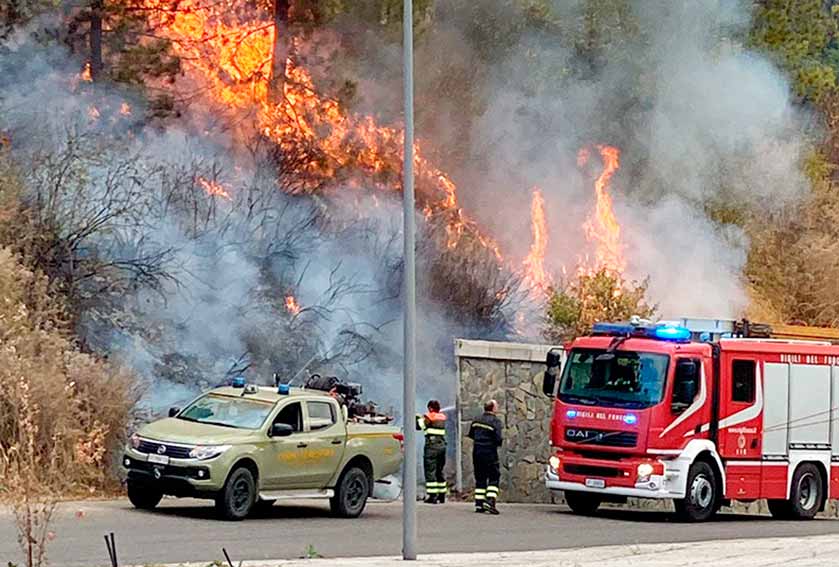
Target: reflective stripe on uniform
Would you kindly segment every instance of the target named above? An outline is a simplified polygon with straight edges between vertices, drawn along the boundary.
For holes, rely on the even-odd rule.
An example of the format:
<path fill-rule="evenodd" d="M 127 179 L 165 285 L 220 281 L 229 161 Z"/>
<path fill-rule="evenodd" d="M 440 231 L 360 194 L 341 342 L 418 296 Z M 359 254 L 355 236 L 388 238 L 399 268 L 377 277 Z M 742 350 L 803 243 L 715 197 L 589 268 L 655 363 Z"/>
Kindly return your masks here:
<path fill-rule="evenodd" d="M 499 491 L 498 487 L 494 486 L 488 486 L 486 492 L 487 497 L 490 498 L 497 499 L 499 492 Z"/>
<path fill-rule="evenodd" d="M 476 488 L 475 491 L 474 495 L 474 499 L 477 501 L 484 500 L 486 496 L 486 489 L 480 488 Z"/>
<path fill-rule="evenodd" d="M 426 435 L 434 435 L 445 436 L 446 432 L 446 430 L 445 429 L 433 428 L 427 428 L 424 430 Z"/>
<path fill-rule="evenodd" d="M 426 425 L 425 420 L 422 416 L 417 416 L 417 425 L 419 429 L 424 431 L 426 429 Z"/>
<path fill-rule="evenodd" d="M 495 431 L 493 427 L 489 425 L 478 422 L 474 422 L 473 421 L 472 426 L 493 431 Z"/>
<path fill-rule="evenodd" d="M 426 482 L 426 492 L 429 494 L 443 494 L 447 493 L 447 482 Z"/>

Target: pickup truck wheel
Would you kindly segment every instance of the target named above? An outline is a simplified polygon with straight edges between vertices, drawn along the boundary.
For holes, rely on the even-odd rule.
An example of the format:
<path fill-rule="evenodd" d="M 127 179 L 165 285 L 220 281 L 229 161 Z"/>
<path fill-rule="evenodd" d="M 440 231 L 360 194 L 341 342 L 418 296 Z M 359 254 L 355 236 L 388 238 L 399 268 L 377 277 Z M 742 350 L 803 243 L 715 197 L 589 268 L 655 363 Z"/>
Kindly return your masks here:
<path fill-rule="evenodd" d="M 248 516 L 253 508 L 257 498 L 256 491 L 256 484 L 253 475 L 250 470 L 244 467 L 239 467 L 230 474 L 222 490 L 216 498 L 216 509 L 220 516 L 226 520 L 237 521 L 242 520 Z"/>
<path fill-rule="evenodd" d="M 135 508 L 145 510 L 153 510 L 159 503 L 163 496 L 162 492 L 154 487 L 153 485 L 140 483 L 130 480 L 127 483 L 127 492 L 129 500 Z"/>
<path fill-rule="evenodd" d="M 336 487 L 335 495 L 330 499 L 330 506 L 333 513 L 343 518 L 354 518 L 359 516 L 363 511 L 370 493 L 370 480 L 363 469 L 356 467 L 352 467 L 343 473 Z"/>
<path fill-rule="evenodd" d="M 564 495 L 566 503 L 573 512 L 580 515 L 591 515 L 595 513 L 599 507 L 602 500 L 600 496 L 595 494 L 577 491 L 565 491 Z"/>

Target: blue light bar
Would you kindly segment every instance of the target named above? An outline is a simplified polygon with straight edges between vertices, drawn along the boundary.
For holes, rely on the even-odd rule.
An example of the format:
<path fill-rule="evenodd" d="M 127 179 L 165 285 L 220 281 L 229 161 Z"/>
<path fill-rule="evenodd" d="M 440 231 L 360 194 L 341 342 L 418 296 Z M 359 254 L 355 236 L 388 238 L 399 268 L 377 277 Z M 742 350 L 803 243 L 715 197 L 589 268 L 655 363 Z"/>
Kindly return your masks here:
<path fill-rule="evenodd" d="M 278 394 L 283 395 L 288 395 L 290 392 L 290 388 L 288 384 L 279 384 L 278 387 Z"/>
<path fill-rule="evenodd" d="M 572 419 L 576 418 L 578 412 L 575 410 L 567 410 L 566 415 L 567 418 Z"/>
<path fill-rule="evenodd" d="M 688 328 L 675 326 L 659 326 L 654 328 L 654 337 L 665 340 L 684 341 L 689 341 L 691 338 L 691 332 Z"/>
<path fill-rule="evenodd" d="M 638 419 L 636 415 L 634 414 L 625 414 L 623 418 L 624 422 L 629 425 L 633 425 L 637 423 Z"/>
<path fill-rule="evenodd" d="M 231 386 L 235 388 L 244 388 L 246 384 L 246 379 L 242 376 L 238 376 L 234 378 L 233 378 L 231 382 Z"/>
<path fill-rule="evenodd" d="M 638 327 L 627 323 L 594 323 L 592 330 L 592 334 L 618 335 L 622 336 L 629 335 L 637 331 Z"/>

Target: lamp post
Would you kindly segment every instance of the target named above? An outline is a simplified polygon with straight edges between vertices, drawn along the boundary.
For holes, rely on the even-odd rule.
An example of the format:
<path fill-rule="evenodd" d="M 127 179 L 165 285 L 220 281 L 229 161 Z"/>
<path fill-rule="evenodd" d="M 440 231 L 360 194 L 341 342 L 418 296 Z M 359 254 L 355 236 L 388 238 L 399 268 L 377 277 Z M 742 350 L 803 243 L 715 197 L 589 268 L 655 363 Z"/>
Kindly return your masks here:
<path fill-rule="evenodd" d="M 416 298 L 415 264 L 414 144 L 413 70 L 413 0 L 403 0 L 403 49 L 404 114 L 403 217 L 404 260 L 404 321 L 403 414 L 405 457 L 403 471 L 403 560 L 416 560 L 417 527 L 416 522 L 417 464 L 416 435 L 413 419 L 416 409 L 416 384 L 415 367 L 416 363 L 415 340 Z"/>

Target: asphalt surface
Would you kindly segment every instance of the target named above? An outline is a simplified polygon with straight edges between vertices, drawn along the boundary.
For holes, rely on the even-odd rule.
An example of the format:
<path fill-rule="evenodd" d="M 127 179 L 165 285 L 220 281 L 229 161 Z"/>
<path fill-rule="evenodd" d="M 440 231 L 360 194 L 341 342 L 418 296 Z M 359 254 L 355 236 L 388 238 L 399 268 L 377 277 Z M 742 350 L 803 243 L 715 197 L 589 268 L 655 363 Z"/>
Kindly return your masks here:
<path fill-rule="evenodd" d="M 213 507 L 203 501 L 167 500 L 154 512 L 135 511 L 127 501 L 68 503 L 59 508 L 53 527 L 55 537 L 48 547 L 48 559 L 51 566 L 92 567 L 109 564 L 103 535 L 115 532 L 120 565 L 145 565 L 187 562 L 210 562 L 223 559 L 222 548 L 226 548 L 235 564 L 238 560 L 301 558 L 310 550 L 325 557 L 392 555 L 401 554 L 401 505 L 397 503 L 371 503 L 361 518 L 353 520 L 331 519 L 327 504 L 316 501 L 276 504 L 268 514 L 236 523 L 215 520 Z M 419 551 L 423 553 L 538 550 L 575 547 L 649 543 L 668 543 L 713 540 L 839 534 L 839 520 L 819 519 L 809 522 L 779 522 L 763 516 L 720 515 L 716 521 L 703 524 L 679 524 L 663 512 L 603 510 L 595 517 L 577 517 L 561 507 L 542 505 L 499 505 L 502 515 L 495 517 L 473 514 L 471 504 L 450 503 L 443 506 L 419 505 Z M 13 518 L 6 510 L 0 512 L 0 564 L 20 561 Z"/>

